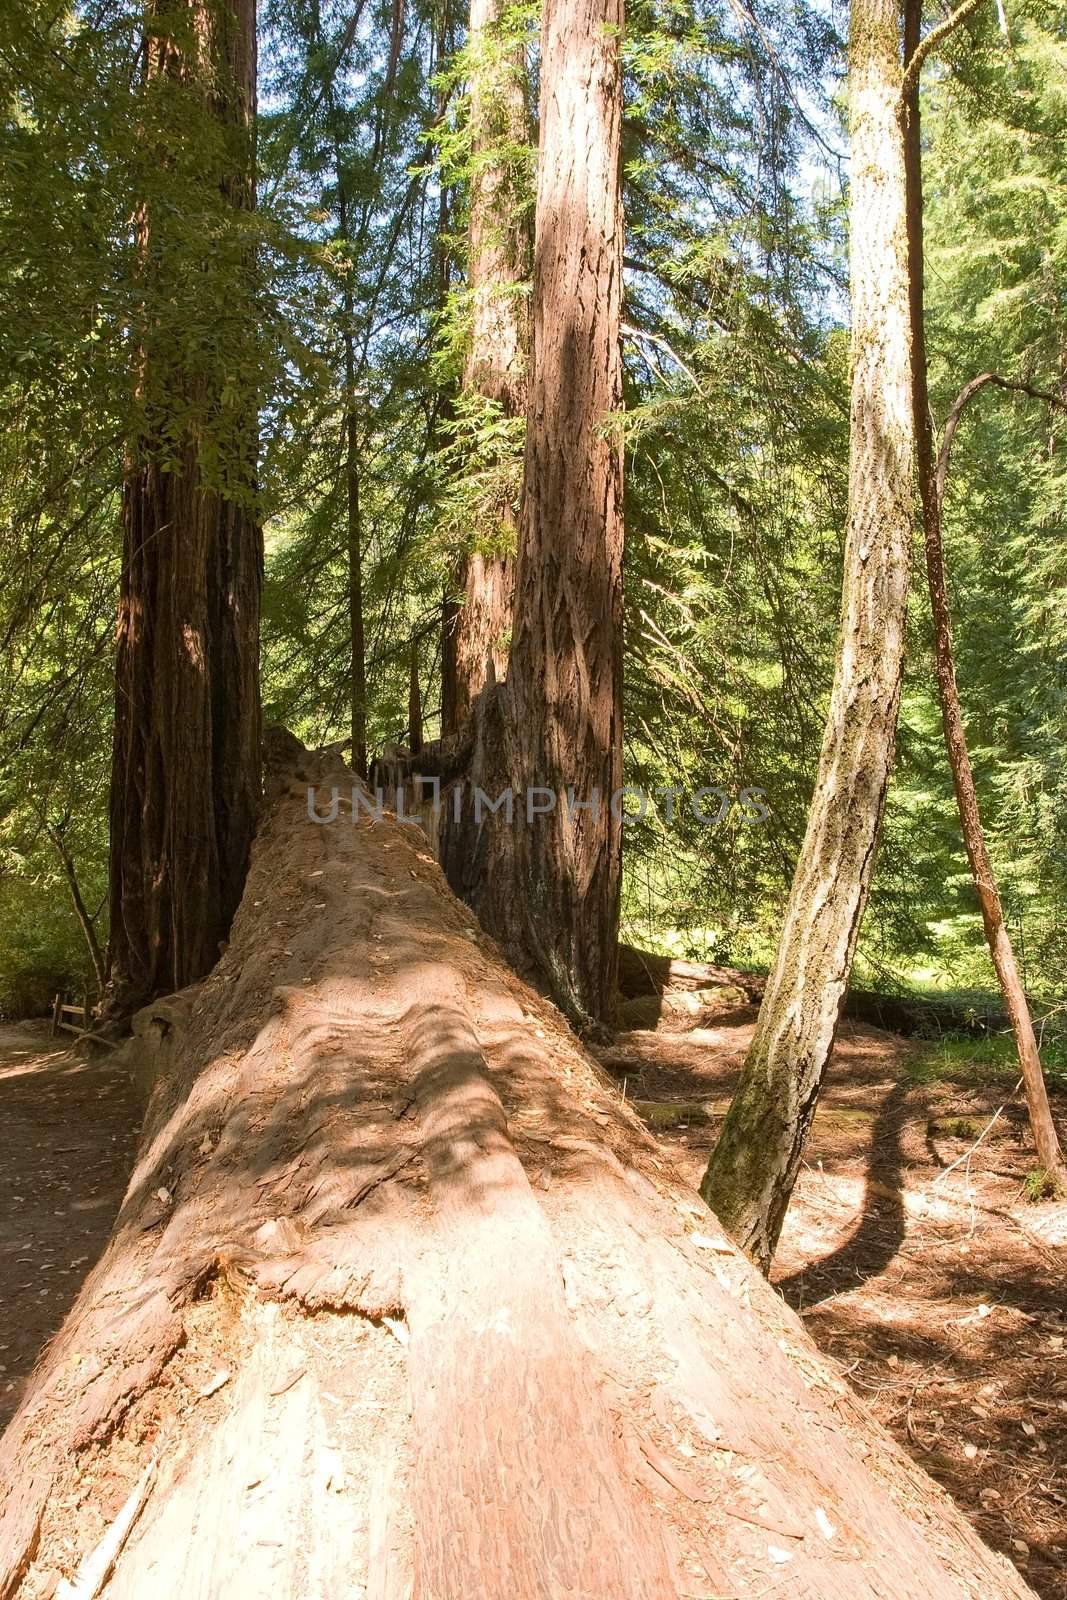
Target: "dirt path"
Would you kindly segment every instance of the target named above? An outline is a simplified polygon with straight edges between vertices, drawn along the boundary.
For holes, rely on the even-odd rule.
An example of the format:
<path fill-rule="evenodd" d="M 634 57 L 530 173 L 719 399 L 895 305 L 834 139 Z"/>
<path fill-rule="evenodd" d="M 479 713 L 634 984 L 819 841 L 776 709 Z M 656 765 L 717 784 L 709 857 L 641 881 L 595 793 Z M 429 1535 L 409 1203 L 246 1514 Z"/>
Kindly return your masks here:
<path fill-rule="evenodd" d="M 922 1047 L 873 1029 L 846 1024 L 772 1274 L 821 1347 L 840 1359 L 855 1390 L 916 1460 L 945 1486 L 988 1543 L 1006 1552 L 1046 1600 L 1067 1598 L 1067 1205 L 1029 1204 L 1022 1189 L 1032 1161 L 1022 1103 L 1011 1103 L 971 1155 L 967 1153 L 1012 1086 L 924 1077 Z M 647 1115 L 670 1123 L 655 1130 L 690 1182 L 698 1182 L 744 1055 L 755 1014 L 746 1008 L 719 1026 L 678 1034 L 644 1031 L 621 1036 L 603 1060 L 632 1098 L 661 1104 Z M 711 1118 L 670 1108 L 676 1102 L 704 1103 Z M 1062 1128 L 1067 1118 L 1063 1095 L 1053 1107 Z"/>
<path fill-rule="evenodd" d="M 139 1126 L 139 1104 L 126 1075 L 100 1060 L 83 1061 L 75 1052 L 56 1045 L 46 1024 L 33 1022 L 0 1027 L 0 1331 L 0 1431 L 15 1409 L 39 1351 L 59 1326 L 106 1241 L 124 1190 Z"/>

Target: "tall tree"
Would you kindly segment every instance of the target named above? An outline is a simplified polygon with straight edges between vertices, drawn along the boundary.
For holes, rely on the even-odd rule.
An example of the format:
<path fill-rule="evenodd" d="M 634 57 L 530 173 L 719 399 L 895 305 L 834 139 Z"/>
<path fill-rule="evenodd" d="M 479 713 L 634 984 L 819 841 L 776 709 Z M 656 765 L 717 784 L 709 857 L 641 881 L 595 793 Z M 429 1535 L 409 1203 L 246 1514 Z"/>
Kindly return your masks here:
<path fill-rule="evenodd" d="M 363 540 L 360 498 L 360 431 L 358 401 L 355 301 L 350 270 L 346 275 L 343 289 L 344 403 L 344 455 L 345 519 L 347 539 L 349 629 L 350 729 L 353 769 L 362 776 L 367 775 L 367 691 L 363 586 Z M 340 150 L 335 146 L 337 184 L 338 237 L 351 246 L 350 211 Z"/>
<path fill-rule="evenodd" d="M 470 73 L 469 106 L 470 180 L 468 266 L 471 332 L 462 386 L 468 399 L 481 398 L 506 420 L 525 416 L 530 313 L 524 289 L 529 277 L 531 246 L 528 217 L 522 192 L 523 157 L 529 138 L 528 84 L 525 38 L 507 38 L 505 0 L 471 0 L 467 51 Z M 507 636 L 511 623 L 516 507 L 492 494 L 471 508 L 478 524 L 465 531 L 470 546 L 457 561 L 446 603 L 442 655 L 442 732 L 448 736 L 462 727 L 490 673 L 499 682 L 507 666 Z"/>
<path fill-rule="evenodd" d="M 183 206 L 146 200 L 138 222 L 144 294 L 137 379 L 142 431 L 131 447 L 124 491 L 123 546 L 116 671 L 116 710 L 111 795 L 111 1004 L 121 1011 L 200 977 L 214 964 L 240 898 L 260 799 L 258 636 L 263 545 L 253 505 L 256 427 L 255 372 L 234 365 L 254 316 L 249 235 L 240 220 L 254 205 L 255 0 L 153 0 L 143 49 L 147 155 L 181 187 Z M 180 325 L 183 307 L 193 326 Z"/>
<path fill-rule="evenodd" d="M 849 500 L 842 615 L 835 675 L 813 799 L 774 963 L 742 1076 L 700 1188 L 732 1237 L 766 1270 L 773 1256 L 836 1032 L 873 870 L 894 746 L 902 676 L 912 528 L 912 447 L 904 150 L 899 114 L 903 67 L 897 0 L 853 0 L 850 23 L 849 70 L 851 177 L 849 201 L 852 329 Z"/>
<path fill-rule="evenodd" d="M 474 778 L 505 776 L 515 793 L 514 827 L 497 817 L 489 850 L 463 886 L 480 916 L 520 965 L 535 971 L 567 1014 L 580 1025 L 605 1020 L 614 1008 L 621 859 L 621 819 L 614 799 L 621 784 L 622 450 L 616 420 L 622 404 L 621 366 L 622 224 L 620 182 L 622 0 L 548 0 L 542 21 L 540 142 L 536 205 L 531 364 L 512 641 L 505 689 L 485 720 L 499 710 L 498 740 L 479 729 Z M 477 763 L 486 742 L 491 748 L 483 775 Z"/>
<path fill-rule="evenodd" d="M 904 0 L 904 49 L 908 70 L 905 85 L 904 116 L 911 331 L 912 395 L 916 458 L 933 629 L 935 672 L 947 753 L 967 857 L 980 906 L 986 938 L 1013 1031 L 1040 1167 L 1056 1187 L 1067 1187 L 1067 1173 L 1051 1111 L 1028 1002 L 1005 921 L 999 891 L 982 824 L 957 682 L 942 532 L 944 492 L 952 440 L 965 406 L 981 389 L 997 382 L 993 374 L 984 374 L 964 387 L 948 419 L 940 453 L 935 450 L 927 371 L 924 299 L 924 228 L 920 92 L 922 0 Z"/>

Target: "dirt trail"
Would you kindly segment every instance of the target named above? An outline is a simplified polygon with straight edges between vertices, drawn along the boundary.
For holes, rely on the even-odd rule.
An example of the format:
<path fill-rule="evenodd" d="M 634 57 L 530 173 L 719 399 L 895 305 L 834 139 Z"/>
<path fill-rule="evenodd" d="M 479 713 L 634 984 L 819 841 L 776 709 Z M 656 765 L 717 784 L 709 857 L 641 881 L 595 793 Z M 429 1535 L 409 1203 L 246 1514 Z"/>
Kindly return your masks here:
<path fill-rule="evenodd" d="M 917 1461 L 946 1487 L 987 1543 L 1004 1551 L 1046 1600 L 1067 1599 L 1067 1205 L 1028 1203 L 1022 1188 L 1033 1161 L 1022 1098 L 1013 1101 L 971 1154 L 976 1139 L 1012 1087 L 964 1077 L 922 1082 L 922 1046 L 868 1027 L 845 1024 L 772 1275 L 819 1345 L 840 1360 L 855 1391 Z M 683 1033 L 641 1031 L 621 1036 L 602 1058 L 630 1098 L 658 1103 L 656 1133 L 690 1183 L 697 1184 L 751 1036 L 755 1011 L 744 1007 L 716 1026 Z M 681 1111 L 672 1116 L 671 1103 L 702 1104 L 711 1115 Z M 1067 1120 L 1067 1096 L 1052 1100 L 1061 1127 Z"/>
<path fill-rule="evenodd" d="M 112 1067 L 107 1059 L 86 1061 L 51 1037 L 47 1023 L 30 1022 L 0 1026 L 0 1405 L 0 1432 L 13 1414 L 40 1349 L 57 1330 L 107 1240 L 125 1188 L 139 1125 L 139 1104 L 127 1074 Z"/>

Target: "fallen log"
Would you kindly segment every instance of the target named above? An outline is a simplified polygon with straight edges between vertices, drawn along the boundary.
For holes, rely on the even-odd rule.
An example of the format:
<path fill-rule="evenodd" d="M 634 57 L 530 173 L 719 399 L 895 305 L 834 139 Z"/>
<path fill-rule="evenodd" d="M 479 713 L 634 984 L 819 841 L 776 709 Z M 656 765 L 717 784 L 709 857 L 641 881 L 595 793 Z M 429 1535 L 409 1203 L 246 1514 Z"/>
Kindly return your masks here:
<path fill-rule="evenodd" d="M 919 995 L 887 993 L 853 987 L 846 994 L 842 1013 L 848 1018 L 906 1036 L 930 1037 L 960 1035 L 978 1036 L 1007 1030 L 1011 1022 L 999 1004 L 982 996 L 931 998 Z M 667 1009 L 670 996 L 718 991 L 726 1003 L 739 991 L 749 1004 L 758 1005 L 762 998 L 765 979 L 763 974 L 659 955 L 620 942 L 619 951 L 619 989 L 625 1003 L 660 998 Z M 654 1019 L 646 1025 L 655 1026 L 653 1011 L 644 1013 Z"/>
<path fill-rule="evenodd" d="M 140 1014 L 128 1057 L 154 1080 L 134 1172 L 109 1246 L 41 1364 L 0 1447 L 0 1597 L 29 1600 L 105 1577 L 107 1600 L 298 1600 L 354 1594 L 389 1600 L 654 1600 L 777 1592 L 837 1600 L 922 1594 L 925 1600 L 1031 1593 L 1009 1564 L 986 1549 L 947 1498 L 869 1417 L 787 1307 L 734 1247 L 554 1010 L 511 974 L 450 892 L 417 831 L 346 812 L 330 827 L 308 821 L 306 786 L 351 788 L 351 773 L 277 739 L 266 811 L 228 949 L 205 981 Z"/>
<path fill-rule="evenodd" d="M 618 949 L 619 991 L 626 998 L 637 998 L 641 996 L 727 987 L 741 990 L 750 1002 L 758 1003 L 763 991 L 764 978 L 762 974 L 660 955 L 620 942 Z"/>

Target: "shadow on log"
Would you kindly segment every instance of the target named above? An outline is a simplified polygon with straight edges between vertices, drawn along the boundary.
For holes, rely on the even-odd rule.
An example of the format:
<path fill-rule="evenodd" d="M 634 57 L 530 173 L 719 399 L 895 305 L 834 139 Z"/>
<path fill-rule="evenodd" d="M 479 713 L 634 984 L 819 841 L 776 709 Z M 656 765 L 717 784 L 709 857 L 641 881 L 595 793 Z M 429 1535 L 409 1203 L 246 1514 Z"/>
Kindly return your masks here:
<path fill-rule="evenodd" d="M 108 1600 L 292 1600 L 360 1594 L 379 1600 L 658 1600 L 768 1592 L 839 1597 L 1023 1596 L 1031 1592 L 863 1411 L 792 1313 L 736 1250 L 553 1010 L 511 974 L 446 885 L 418 832 L 347 811 L 328 827 L 308 820 L 307 783 L 350 790 L 350 772 L 276 737 L 266 810 L 229 948 L 204 982 L 139 1014 L 130 1063 L 153 1061 L 154 1081 L 133 1177 L 109 1247 L 41 1364 L 1 1447 L 0 1597 L 107 1593 Z"/>

